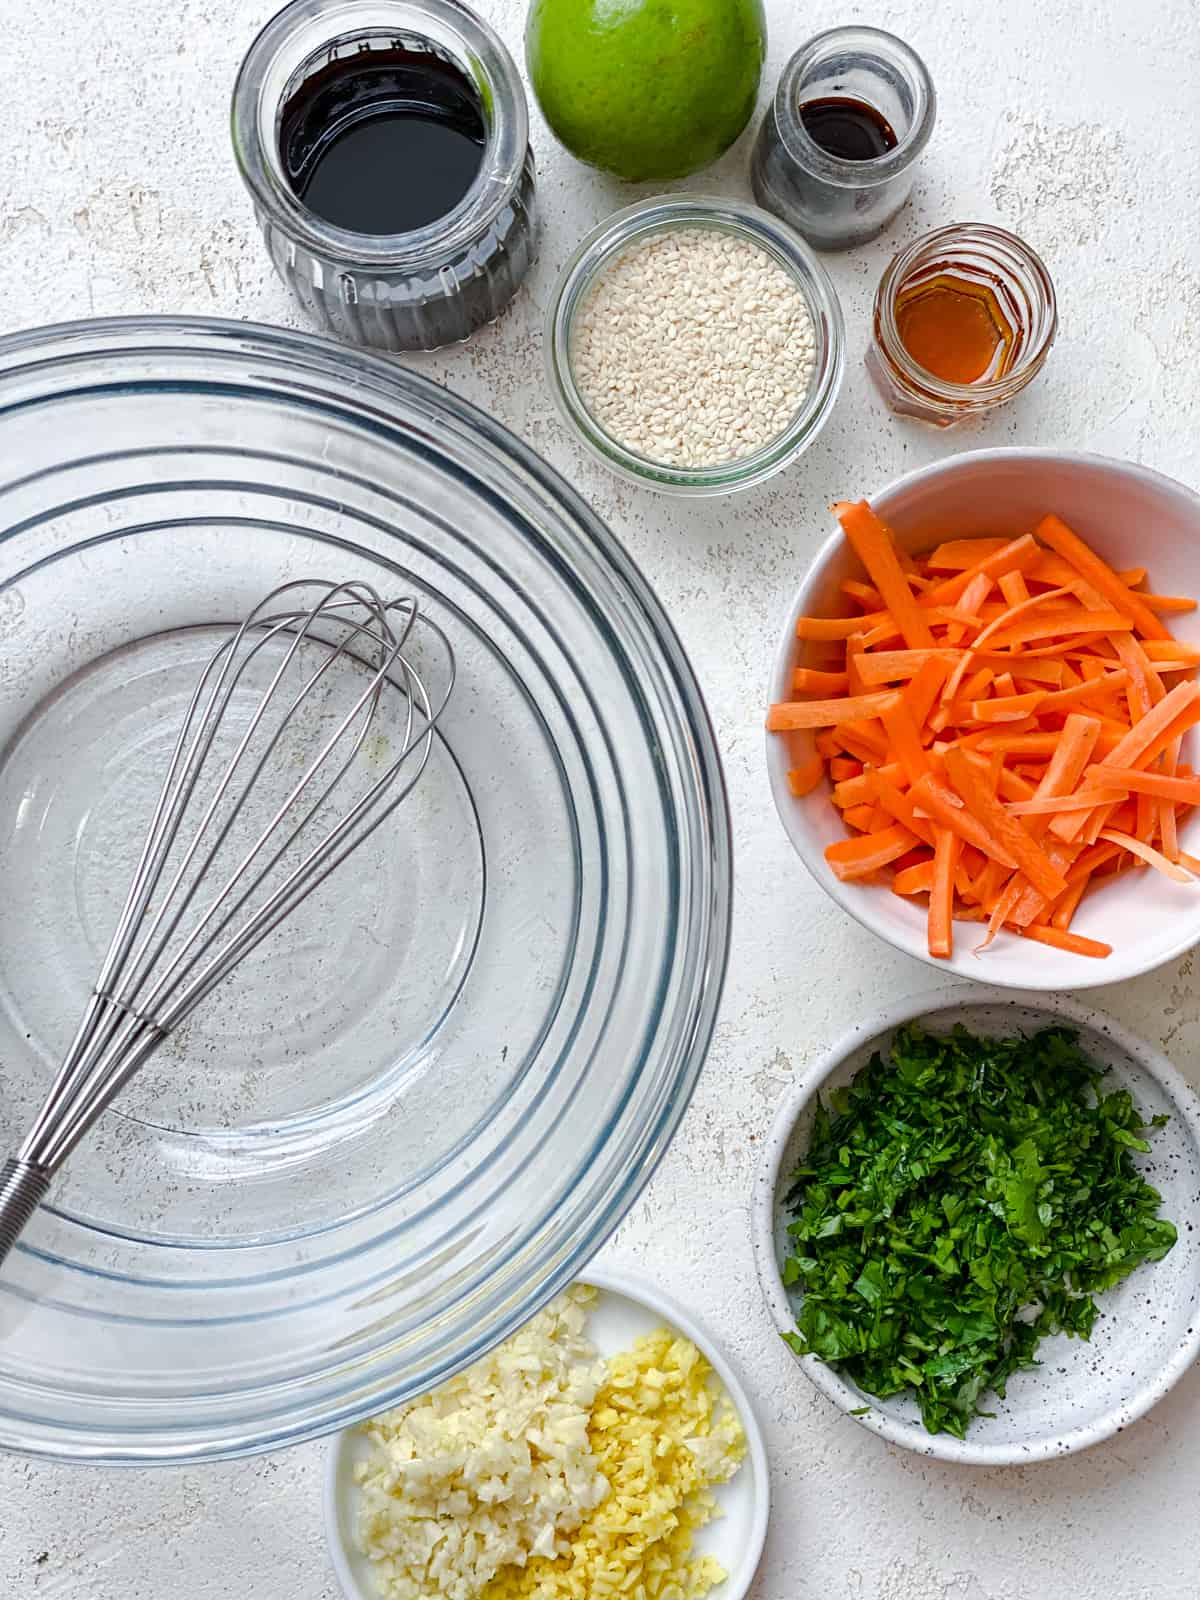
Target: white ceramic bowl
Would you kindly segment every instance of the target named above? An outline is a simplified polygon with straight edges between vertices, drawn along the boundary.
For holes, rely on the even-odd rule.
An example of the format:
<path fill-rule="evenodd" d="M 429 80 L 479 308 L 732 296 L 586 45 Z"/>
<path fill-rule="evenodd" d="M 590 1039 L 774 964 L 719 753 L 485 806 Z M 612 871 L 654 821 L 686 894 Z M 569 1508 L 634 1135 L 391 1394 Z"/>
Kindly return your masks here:
<path fill-rule="evenodd" d="M 993 1417 L 976 1417 L 963 1440 L 925 1432 L 916 1403 L 906 1396 L 877 1401 L 813 1356 L 796 1358 L 816 1387 L 846 1413 L 868 1408 L 854 1420 L 889 1441 L 930 1457 L 978 1465 L 1026 1464 L 1079 1451 L 1121 1430 L 1161 1399 L 1200 1353 L 1200 1233 L 1192 1230 L 1200 1187 L 1200 1101 L 1160 1052 L 1132 1035 L 1107 1015 L 1066 998 L 958 985 L 911 998 L 862 1022 L 828 1050 L 779 1107 L 755 1182 L 752 1222 L 757 1269 L 773 1320 L 781 1333 L 795 1330 L 793 1293 L 784 1287 L 779 1266 L 787 1252 L 785 1195 L 810 1138 L 818 1096 L 847 1083 L 876 1050 L 885 1050 L 896 1028 L 919 1017 L 932 1031 L 945 1032 L 960 1022 L 976 1033 L 1006 1035 L 1064 1021 L 1077 1030 L 1083 1047 L 1095 1061 L 1111 1068 L 1113 1084 L 1128 1088 L 1143 1115 L 1166 1113 L 1171 1120 L 1153 1136 L 1151 1155 L 1137 1158 L 1141 1169 L 1163 1196 L 1162 1213 L 1180 1229 L 1177 1243 L 1162 1261 L 1139 1268 L 1120 1285 L 1098 1297 L 1100 1313 L 1090 1342 L 1058 1336 L 1042 1341 L 1039 1367 L 1013 1375 L 1004 1402 L 993 1395 L 984 1400 Z"/>
<path fill-rule="evenodd" d="M 703 1325 L 659 1289 L 623 1273 L 589 1269 L 583 1279 L 602 1291 L 588 1318 L 588 1333 L 602 1355 L 609 1356 L 631 1345 L 635 1339 L 666 1324 L 684 1335 L 701 1350 L 737 1410 L 747 1438 L 747 1454 L 735 1477 L 715 1490 L 722 1514 L 696 1534 L 696 1550 L 713 1555 L 729 1573 L 720 1590 L 721 1600 L 742 1600 L 752 1581 L 763 1551 L 769 1512 L 769 1478 L 764 1437 L 742 1383 Z M 346 1600 L 379 1600 L 368 1561 L 358 1550 L 354 1536 L 357 1489 L 353 1480 L 353 1464 L 366 1456 L 368 1446 L 358 1429 L 347 1429 L 331 1438 L 325 1459 L 324 1508 L 327 1541 L 333 1566 Z"/>
<path fill-rule="evenodd" d="M 870 498 L 907 551 L 927 550 L 949 536 L 1022 535 L 1053 510 L 1118 568 L 1146 565 L 1155 592 L 1200 596 L 1200 496 L 1170 479 L 1133 464 L 1063 450 L 1013 448 L 966 453 L 915 471 Z M 790 793 L 786 772 L 793 763 L 786 738 L 767 734 L 767 763 L 775 803 L 788 836 L 807 868 L 834 900 L 871 931 L 899 949 L 946 972 L 1000 985 L 1054 991 L 1112 983 L 1152 970 L 1200 941 L 1200 886 L 1174 884 L 1151 870 L 1130 873 L 1084 897 L 1072 930 L 1112 944 L 1112 954 L 1103 960 L 1066 953 L 1005 934 L 978 958 L 971 951 L 980 942 L 971 924 L 957 924 L 954 956 L 946 962 L 928 956 L 924 901 L 899 898 L 886 886 L 839 882 L 824 860 L 825 846 L 846 835 L 825 783 L 800 800 Z M 836 531 L 813 560 L 787 617 L 769 685 L 771 701 L 790 699 L 791 669 L 800 661 L 794 626 L 800 614 L 836 614 L 839 582 L 862 571 Z M 1172 631 L 1190 644 L 1200 644 L 1200 612 L 1171 617 Z M 1200 813 L 1194 813 L 1180 833 L 1190 852 L 1200 851 Z"/>

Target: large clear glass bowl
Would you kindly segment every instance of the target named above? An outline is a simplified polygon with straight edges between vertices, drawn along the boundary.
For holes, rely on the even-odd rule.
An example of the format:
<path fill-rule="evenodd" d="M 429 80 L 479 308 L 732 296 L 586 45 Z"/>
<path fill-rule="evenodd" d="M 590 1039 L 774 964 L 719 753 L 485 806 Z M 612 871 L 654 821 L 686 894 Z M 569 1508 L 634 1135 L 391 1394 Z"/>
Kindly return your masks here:
<path fill-rule="evenodd" d="M 596 1251 L 648 1180 L 682 1116 L 710 1040 L 727 951 L 731 844 L 718 752 L 694 677 L 659 602 L 614 537 L 570 488 L 511 435 L 453 395 L 379 358 L 285 331 L 203 320 L 137 318 L 56 327 L 0 342 L 0 1154 L 15 1147 L 72 1032 L 114 920 L 184 697 L 215 634 L 285 578 L 366 578 L 388 593 L 416 592 L 454 640 L 459 678 L 427 775 L 393 820 L 167 1042 L 76 1153 L 0 1276 L 0 1445 L 44 1455 L 113 1462 L 179 1461 L 263 1450 L 340 1426 L 439 1382 L 516 1327 Z"/>

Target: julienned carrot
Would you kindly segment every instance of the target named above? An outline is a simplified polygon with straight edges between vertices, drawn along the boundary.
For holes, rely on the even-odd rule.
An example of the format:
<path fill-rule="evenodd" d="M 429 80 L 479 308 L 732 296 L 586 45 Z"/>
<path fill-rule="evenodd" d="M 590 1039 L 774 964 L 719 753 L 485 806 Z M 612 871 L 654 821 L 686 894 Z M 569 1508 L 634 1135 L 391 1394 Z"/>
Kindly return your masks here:
<path fill-rule="evenodd" d="M 1009 611 L 1007 617 L 999 617 L 985 627 L 962 657 L 950 677 L 943 691 L 943 700 L 953 700 L 967 671 L 974 665 L 977 656 L 983 645 L 1008 622 L 1052 601 L 1062 598 L 1071 593 L 1068 588 L 1059 588 L 1033 596 L 1027 601 Z"/>
<path fill-rule="evenodd" d="M 864 500 L 856 503 L 841 502 L 833 508 L 845 534 L 896 622 L 907 645 L 911 648 L 930 648 L 934 643 L 929 624 L 918 605 L 899 561 L 895 545 L 889 531 Z"/>
<path fill-rule="evenodd" d="M 1097 679 L 1088 679 L 1066 688 L 1047 693 L 1038 710 L 1045 714 L 1085 706 L 1090 702 L 1100 699 L 1110 691 L 1124 688 L 1130 676 L 1126 669 L 1121 668 L 1110 672 L 1105 672 Z"/>
<path fill-rule="evenodd" d="M 946 752 L 944 759 L 947 774 L 956 791 L 988 832 L 1015 861 L 1031 882 L 1049 899 L 1065 891 L 1067 882 L 1054 868 L 1045 853 L 1019 820 L 1012 818 L 984 780 L 969 753 L 957 746 Z"/>
<path fill-rule="evenodd" d="M 919 730 L 924 729 L 933 707 L 937 703 L 943 683 L 951 667 L 951 663 L 933 654 L 919 668 L 902 692 L 902 700 Z M 864 655 L 860 665 L 869 659 Z"/>
<path fill-rule="evenodd" d="M 969 713 L 972 720 L 983 723 L 996 723 L 1019 720 L 1034 713 L 1045 698 L 1045 691 L 1039 690 L 1024 694 L 997 695 L 994 699 L 968 702 Z"/>
<path fill-rule="evenodd" d="M 948 647 L 929 650 L 876 650 L 864 656 L 859 664 L 866 684 L 873 687 L 912 679 L 930 660 L 941 662 L 948 673 L 957 663 L 962 653 L 961 648 Z M 1045 658 L 1023 653 L 1019 658 L 1021 674 L 1038 682 L 1057 687 L 1063 684 L 1065 665 L 1059 658 Z M 976 665 L 994 670 L 1014 661 L 1013 656 L 985 651 L 975 651 Z"/>
<path fill-rule="evenodd" d="M 956 833 L 966 842 L 973 845 L 987 856 L 1010 869 L 1015 869 L 1018 863 L 1005 847 L 972 812 L 957 794 L 950 790 L 932 773 L 925 775 L 912 789 L 912 796 L 919 810 L 924 811 L 938 824 Z"/>
<path fill-rule="evenodd" d="M 1200 648 L 1185 644 L 1173 638 L 1165 639 L 1143 639 L 1142 644 L 1144 652 L 1151 661 L 1173 661 L 1182 660 L 1193 666 L 1200 665 Z"/>
<path fill-rule="evenodd" d="M 973 565 L 954 578 L 946 580 L 927 592 L 925 599 L 927 603 L 936 604 L 953 603 L 977 577 L 985 576 L 995 581 L 1014 571 L 1021 571 L 1033 564 L 1039 553 L 1036 541 L 1029 535 L 1006 543 L 984 555 Z"/>
<path fill-rule="evenodd" d="M 821 696 L 830 697 L 847 693 L 847 673 L 843 671 L 826 671 L 803 667 L 798 667 L 793 671 L 792 692 L 797 695 L 811 693 Z"/>
<path fill-rule="evenodd" d="M 849 826 L 862 833 L 873 831 L 876 808 L 874 802 L 870 801 L 846 808 L 842 813 L 843 819 Z"/>
<path fill-rule="evenodd" d="M 870 628 L 890 621 L 889 613 L 884 612 L 849 618 L 826 618 L 802 617 L 797 620 L 796 631 L 798 639 L 817 642 L 838 642 L 865 628 Z"/>
<path fill-rule="evenodd" d="M 1103 959 L 1112 954 L 1112 946 L 1104 942 L 1095 940 L 1048 925 L 1031 924 L 1019 930 L 1023 937 L 1076 954 Z"/>
<path fill-rule="evenodd" d="M 878 590 L 871 585 L 854 580 L 844 580 L 840 586 L 841 590 L 856 602 L 864 612 L 876 612 L 884 609 L 883 599 Z"/>
<path fill-rule="evenodd" d="M 1010 815 L 1024 818 L 1049 817 L 1069 811 L 1089 810 L 1101 804 L 1118 803 L 1127 798 L 1127 791 L 1123 788 L 1088 789 L 1069 795 L 1050 795 L 1010 804 L 1008 810 Z"/>
<path fill-rule="evenodd" d="M 1100 839 L 1117 845 L 1135 855 L 1174 881 L 1188 884 L 1195 882 L 1190 873 L 1181 866 L 1169 861 L 1159 852 L 1142 840 L 1116 830 L 1105 829 L 1099 835 Z"/>
<path fill-rule="evenodd" d="M 846 661 L 847 691 L 850 697 L 858 697 L 867 691 L 860 674 L 858 664 L 865 651 L 865 636 L 860 633 L 849 635 L 846 642 Z"/>
<path fill-rule="evenodd" d="M 1002 550 L 1011 542 L 1001 538 L 981 538 L 952 539 L 936 547 L 925 559 L 926 566 L 932 571 L 959 572 L 973 568 L 981 560 Z"/>
<path fill-rule="evenodd" d="M 1163 639 L 1169 637 L 1169 632 L 1147 605 L 1134 594 L 1105 562 L 1057 516 L 1051 514 L 1041 520 L 1035 532 L 1038 538 L 1061 556 L 1095 588 L 1100 591 L 1113 607 L 1128 617 L 1143 636 L 1150 639 Z"/>
<path fill-rule="evenodd" d="M 900 763 L 911 786 L 931 770 L 929 757 L 923 748 L 919 727 L 904 697 L 898 696 L 880 714 L 891 752 Z"/>
<path fill-rule="evenodd" d="M 894 692 L 881 692 L 852 697 L 796 702 L 783 702 L 770 706 L 766 725 L 769 731 L 781 732 L 847 724 L 879 716 L 885 708 L 897 702 L 900 697 Z"/>
<path fill-rule="evenodd" d="M 1173 727 L 1176 720 L 1195 710 L 1200 721 L 1200 685 L 1193 682 L 1185 682 L 1176 686 L 1135 725 L 1101 765 L 1121 767 L 1137 766 L 1150 759 L 1159 751 L 1155 748 L 1156 740 Z"/>
<path fill-rule="evenodd" d="M 1115 787 L 1173 801 L 1180 804 L 1192 806 L 1200 805 L 1200 778 L 1170 776 L 1162 773 L 1131 768 L 1110 767 L 1106 763 L 1104 773 L 1105 779 Z"/>
<path fill-rule="evenodd" d="M 930 955 L 940 959 L 949 959 L 953 952 L 952 920 L 955 886 L 955 871 L 961 847 L 960 838 L 948 829 L 939 828 L 935 830 L 935 849 L 928 918 L 928 947 Z"/>
<path fill-rule="evenodd" d="M 1108 633 L 1132 628 L 1132 622 L 1115 610 L 1087 610 L 1077 607 L 1045 612 L 1041 617 L 1031 617 L 999 630 L 989 638 L 992 647 L 998 650 L 1022 645 L 1040 639 L 1052 637 L 1059 638 L 1077 634 Z"/>
<path fill-rule="evenodd" d="M 934 840 L 934 830 L 926 819 L 918 816 L 916 804 L 910 792 L 905 792 L 881 775 L 875 774 L 874 801 L 889 817 L 905 826 L 924 843 L 932 844 Z"/>
<path fill-rule="evenodd" d="M 901 650 L 877 651 L 863 655 L 860 665 L 864 683 L 873 686 L 910 680 L 931 660 L 943 659 L 948 671 L 960 653 L 957 649 L 946 648 L 939 650 Z"/>
<path fill-rule="evenodd" d="M 834 508 L 866 571 L 840 585 L 849 618 L 801 618 L 796 633 L 821 647 L 815 661 L 794 671 L 793 700 L 771 708 L 767 726 L 786 733 L 809 728 L 815 755 L 797 760 L 788 777 L 797 793 L 811 793 L 828 770 L 834 803 L 856 835 L 828 848 L 830 867 L 849 882 L 888 878 L 901 896 L 928 896 L 928 949 L 939 959 L 951 955 L 953 919 L 987 922 L 985 946 L 1005 928 L 1078 955 L 1103 957 L 1110 946 L 1070 932 L 1077 908 L 1094 886 L 1148 865 L 1182 883 L 1200 879 L 1200 861 L 1180 849 L 1178 819 L 1200 803 L 1200 776 L 1180 760 L 1181 740 L 1200 723 L 1200 648 L 1175 639 L 1160 618 L 1193 611 L 1190 598 L 1143 592 L 1144 569 L 1115 571 L 1057 518 L 1042 522 L 1043 538 L 949 540 L 924 558 L 905 555 L 869 506 L 860 502 Z"/>
<path fill-rule="evenodd" d="M 825 856 L 837 877 L 846 881 L 866 876 L 887 865 L 910 849 L 916 841 L 907 828 L 897 824 L 882 831 L 836 842 L 826 847 Z"/>
<path fill-rule="evenodd" d="M 791 793 L 797 797 L 802 797 L 815 789 L 825 775 L 825 763 L 820 755 L 816 754 L 788 771 L 788 780 Z"/>
<path fill-rule="evenodd" d="M 892 883 L 892 889 L 897 895 L 906 896 L 929 892 L 933 885 L 934 871 L 934 862 L 930 860 L 899 869 L 895 874 Z"/>
<path fill-rule="evenodd" d="M 1157 804 L 1158 823 L 1163 852 L 1170 861 L 1178 863 L 1181 855 L 1178 837 L 1178 819 L 1176 809 L 1177 802 L 1168 798 L 1160 798 Z M 1179 776 L 1179 758 L 1181 751 L 1182 740 L 1177 738 L 1170 742 L 1160 758 L 1163 776 L 1170 778 Z"/>

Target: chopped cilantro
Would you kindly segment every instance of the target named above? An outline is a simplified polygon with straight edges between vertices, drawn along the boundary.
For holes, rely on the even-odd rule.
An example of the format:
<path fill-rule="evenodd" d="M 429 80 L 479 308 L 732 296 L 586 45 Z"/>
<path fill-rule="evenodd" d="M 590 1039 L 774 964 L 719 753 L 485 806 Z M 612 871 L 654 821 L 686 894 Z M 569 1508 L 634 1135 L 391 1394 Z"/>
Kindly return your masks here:
<path fill-rule="evenodd" d="M 1145 1124 L 1126 1090 L 1102 1091 L 1103 1072 L 1084 1055 L 1070 1029 L 1049 1026 L 1031 1037 L 977 1038 L 960 1027 L 948 1035 L 930 1035 L 914 1024 L 897 1032 L 886 1061 L 878 1054 L 816 1113 L 811 1142 L 788 1197 L 792 1251 L 784 1265 L 784 1282 L 804 1292 L 795 1333 L 783 1336 L 797 1353 L 818 1355 L 876 1398 L 914 1390 L 926 1429 L 962 1438 L 989 1391 L 1003 1397 L 1009 1375 L 1033 1364 L 1041 1337 L 1058 1332 L 1089 1338 L 1097 1311 L 1094 1294 L 1115 1284 L 1142 1262 L 1161 1260 L 1176 1241 L 1176 1227 L 1157 1215 L 1161 1196 L 1137 1173 L 1132 1153 L 1149 1151 Z"/>

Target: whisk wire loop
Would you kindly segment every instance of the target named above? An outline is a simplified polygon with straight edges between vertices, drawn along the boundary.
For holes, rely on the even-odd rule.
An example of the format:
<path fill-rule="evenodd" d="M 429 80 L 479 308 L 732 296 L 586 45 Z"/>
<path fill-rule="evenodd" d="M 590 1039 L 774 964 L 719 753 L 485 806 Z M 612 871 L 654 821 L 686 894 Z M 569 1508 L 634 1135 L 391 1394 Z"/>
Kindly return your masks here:
<path fill-rule="evenodd" d="M 46 1097 L 0 1187 L 0 1264 L 59 1165 L 171 1031 L 393 814 L 426 770 L 438 722 L 454 688 L 457 662 L 449 638 L 409 597 L 384 601 L 369 583 L 294 579 L 270 592 L 208 658 L 186 707 L 116 926 L 75 1033 Z M 384 704 L 391 712 L 383 770 L 370 742 Z M 358 790 L 339 815 L 332 810 L 336 795 L 352 781 Z"/>

